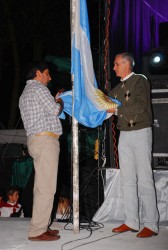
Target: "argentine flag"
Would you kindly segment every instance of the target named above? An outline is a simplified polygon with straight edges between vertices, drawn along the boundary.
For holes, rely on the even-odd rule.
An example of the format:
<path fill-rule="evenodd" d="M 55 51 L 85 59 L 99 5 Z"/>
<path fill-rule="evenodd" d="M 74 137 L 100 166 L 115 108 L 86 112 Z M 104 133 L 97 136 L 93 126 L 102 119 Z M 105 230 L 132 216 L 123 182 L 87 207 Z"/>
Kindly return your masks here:
<path fill-rule="evenodd" d="M 86 0 L 77 0 L 75 2 L 74 19 L 72 16 L 72 50 L 71 73 L 74 78 L 74 108 L 73 113 L 72 110 L 72 91 L 68 91 L 60 95 L 64 102 L 64 111 L 72 116 L 72 113 L 77 121 L 81 124 L 87 127 L 94 128 L 100 125 L 102 125 L 103 121 L 107 118 L 107 114 L 106 110 L 113 107 L 116 108 L 120 103 L 115 99 L 111 99 L 104 95 L 104 93 L 98 89 L 93 67 L 92 55 L 90 45 L 90 35 L 87 9 Z"/>

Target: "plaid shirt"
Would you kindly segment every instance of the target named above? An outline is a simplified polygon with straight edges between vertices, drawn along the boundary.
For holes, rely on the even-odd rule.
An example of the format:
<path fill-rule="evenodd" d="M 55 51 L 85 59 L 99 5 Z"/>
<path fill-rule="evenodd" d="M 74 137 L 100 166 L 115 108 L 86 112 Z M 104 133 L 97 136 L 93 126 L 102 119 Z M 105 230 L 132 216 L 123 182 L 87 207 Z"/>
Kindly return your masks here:
<path fill-rule="evenodd" d="M 21 96 L 20 95 L 19 103 L 19 107 L 21 115 L 21 116 L 27 136 L 38 134 L 38 133 L 48 131 L 57 134 L 61 135 L 62 133 L 62 126 L 60 120 L 58 116 L 60 109 L 60 104 L 56 103 L 54 98 L 51 94 L 49 90 L 46 86 L 35 80 L 28 80 Z"/>

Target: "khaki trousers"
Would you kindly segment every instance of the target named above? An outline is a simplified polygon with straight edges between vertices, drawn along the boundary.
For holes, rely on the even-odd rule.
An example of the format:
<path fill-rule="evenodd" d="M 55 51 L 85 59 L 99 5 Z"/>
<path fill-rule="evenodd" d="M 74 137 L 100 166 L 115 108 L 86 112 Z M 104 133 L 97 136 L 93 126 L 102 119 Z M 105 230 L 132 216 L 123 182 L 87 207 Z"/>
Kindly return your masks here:
<path fill-rule="evenodd" d="M 57 179 L 58 166 L 60 149 L 59 139 L 44 135 L 40 136 L 32 136 L 29 138 L 27 143 L 30 156 L 33 158 L 34 163 L 35 175 L 34 186 L 33 195 L 34 193 L 33 202 L 33 210 L 32 217 L 29 229 L 29 237 L 34 237 L 40 235 L 45 232 L 46 232 L 49 224 L 53 205 L 54 196 L 56 191 Z"/>
<path fill-rule="evenodd" d="M 119 145 L 118 147 L 119 151 L 119 156 L 120 168 L 123 191 L 123 199 L 125 218 L 125 224 L 134 229 L 138 231 L 140 226 L 139 209 L 139 200 L 142 202 L 143 212 L 142 216 L 144 221 L 141 221 L 144 225 L 146 227 L 157 233 L 158 233 L 158 212 L 156 200 L 156 195 L 153 176 L 153 173 L 151 165 L 152 138 L 152 132 L 151 128 L 145 128 L 139 130 L 127 132 L 122 131 L 120 132 Z"/>

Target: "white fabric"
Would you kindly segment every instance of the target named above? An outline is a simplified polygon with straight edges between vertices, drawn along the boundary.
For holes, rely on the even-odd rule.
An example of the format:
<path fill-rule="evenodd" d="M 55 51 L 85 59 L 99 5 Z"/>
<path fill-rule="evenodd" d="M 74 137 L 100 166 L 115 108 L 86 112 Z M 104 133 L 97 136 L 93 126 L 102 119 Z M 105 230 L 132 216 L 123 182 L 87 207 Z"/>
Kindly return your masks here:
<path fill-rule="evenodd" d="M 15 202 L 16 203 L 13 203 L 7 202 L 6 206 L 4 206 L 1 208 L 0 209 L 0 216 L 3 217 L 9 217 L 15 212 L 19 212 L 20 208 L 21 210 L 21 206 L 20 204 Z"/>
<path fill-rule="evenodd" d="M 106 182 L 104 187 L 104 191 L 105 199 L 103 203 L 99 209 L 98 209 L 93 218 L 94 221 L 104 222 L 113 220 L 124 221 L 124 217 L 123 198 L 121 181 L 120 174 L 120 169 L 106 169 Z M 157 204 L 159 212 L 159 226 L 167 226 L 168 228 L 168 171 L 166 170 L 154 170 L 154 175 L 156 191 L 157 199 Z M 142 214 L 142 205 L 140 202 L 140 208 L 139 213 L 141 222 L 143 223 Z"/>

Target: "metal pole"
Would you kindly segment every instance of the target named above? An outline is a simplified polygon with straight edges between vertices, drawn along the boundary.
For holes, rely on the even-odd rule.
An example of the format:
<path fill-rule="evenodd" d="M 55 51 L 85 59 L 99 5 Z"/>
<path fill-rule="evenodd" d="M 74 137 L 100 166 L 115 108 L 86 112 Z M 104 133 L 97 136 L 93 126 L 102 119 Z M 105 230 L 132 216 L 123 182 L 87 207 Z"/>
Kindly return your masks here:
<path fill-rule="evenodd" d="M 73 228 L 74 233 L 79 233 L 79 150 L 78 131 L 78 123 L 76 119 L 74 117 L 74 75 L 71 75 L 72 87 L 72 162 L 73 182 L 73 222 L 74 230 Z M 77 0 L 71 0 L 71 50 L 72 48 L 72 43 L 74 27 L 75 18 L 75 14 L 76 8 L 75 8 Z"/>

